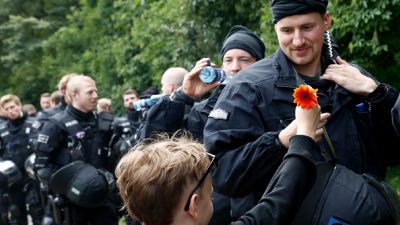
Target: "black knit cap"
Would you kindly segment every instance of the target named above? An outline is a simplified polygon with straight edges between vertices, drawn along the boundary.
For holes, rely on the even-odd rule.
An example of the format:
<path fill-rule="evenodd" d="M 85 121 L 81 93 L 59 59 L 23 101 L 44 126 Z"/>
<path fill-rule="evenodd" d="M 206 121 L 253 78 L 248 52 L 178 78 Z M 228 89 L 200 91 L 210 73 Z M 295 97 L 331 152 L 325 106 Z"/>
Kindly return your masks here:
<path fill-rule="evenodd" d="M 243 26 L 239 25 L 234 25 L 229 31 L 223 43 L 223 48 L 222 46 L 221 53 L 223 57 L 227 51 L 231 49 L 241 49 L 251 54 L 257 60 L 264 58 L 265 50 L 265 46 L 259 37 L 247 28 Z"/>
<path fill-rule="evenodd" d="M 314 12 L 325 13 L 327 9 L 328 1 L 329 0 L 270 0 L 269 3 L 272 12 L 273 18 L 273 23 L 276 23 L 275 24 L 281 19 L 288 16 L 303 14 Z"/>

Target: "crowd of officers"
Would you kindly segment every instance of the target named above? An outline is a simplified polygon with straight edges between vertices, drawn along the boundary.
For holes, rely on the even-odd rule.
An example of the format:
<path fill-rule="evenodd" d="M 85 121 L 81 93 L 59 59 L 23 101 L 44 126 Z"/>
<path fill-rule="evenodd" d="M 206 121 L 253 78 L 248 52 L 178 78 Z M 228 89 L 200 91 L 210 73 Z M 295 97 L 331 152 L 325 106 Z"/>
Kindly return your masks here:
<path fill-rule="evenodd" d="M 109 111 L 97 111 L 98 96 L 95 81 L 91 77 L 77 74 L 66 74 L 60 81 L 58 87 L 62 96 L 59 104 L 52 107 L 48 107 L 34 116 L 23 110 L 23 105 L 19 97 L 13 94 L 8 94 L 1 96 L 0 101 L 1 110 L 0 133 L 0 225 L 15 224 L 28 224 L 28 217 L 32 224 L 118 224 L 119 218 L 125 214 L 120 211 L 121 204 L 114 186 L 114 167 L 121 154 L 127 151 L 135 142 L 135 134 L 141 120 L 142 111 L 134 111 L 132 104 L 138 100 L 138 95 L 132 88 L 123 93 L 124 105 L 127 110 L 126 116 L 116 117 Z"/>
<path fill-rule="evenodd" d="M 233 157 L 238 151 L 216 152 L 229 144 L 243 143 L 245 148 L 262 148 L 261 154 L 268 151 L 260 144 L 248 145 L 244 142 L 224 139 L 232 138 L 237 130 L 233 131 L 221 125 L 226 130 L 220 130 L 216 125 L 235 118 L 237 125 L 245 122 L 236 117 L 241 113 L 229 114 L 228 110 L 237 108 L 237 103 L 232 102 L 233 107 L 225 107 L 218 99 L 223 96 L 227 102 L 240 96 L 244 100 L 250 92 L 240 88 L 247 86 L 229 86 L 222 95 L 226 82 L 205 83 L 198 76 L 206 66 L 215 66 L 209 58 L 201 58 L 191 71 L 178 67 L 172 67 L 165 71 L 161 80 L 161 94 L 157 95 L 158 91 L 150 88 L 140 95 L 133 89 L 128 89 L 122 94 L 126 115 L 122 117 L 113 116 L 110 100 L 104 99 L 99 102 L 95 78 L 79 74 L 67 74 L 59 81 L 58 92 L 61 96 L 61 103 L 40 112 L 34 117 L 23 111 L 21 100 L 15 94 L 6 94 L 0 98 L 0 107 L 2 114 L 0 125 L 0 225 L 13 224 L 23 225 L 28 224 L 28 214 L 34 224 L 99 225 L 103 224 L 116 225 L 123 216 L 128 224 L 139 224 L 122 209 L 122 202 L 115 187 L 114 171 L 120 157 L 139 142 L 148 138 L 159 132 L 166 132 L 172 134 L 181 129 L 189 130 L 199 142 L 203 142 L 203 132 L 206 126 L 206 132 L 209 136 L 206 145 L 220 157 Z M 227 35 L 221 48 L 222 62 L 221 68 L 229 73 L 228 80 L 240 71 L 264 58 L 265 46 L 258 36 L 243 26 L 233 26 Z M 251 189 L 240 194 L 234 193 L 229 197 L 213 192 L 214 214 L 209 224 L 228 224 L 238 218 L 255 205 L 259 198 L 259 191 L 263 191 L 268 183 L 262 180 L 265 184 L 248 187 L 239 175 L 235 175 L 241 183 L 237 184 L 232 181 L 232 190 L 243 189 Z M 225 190 L 223 185 L 235 178 L 229 176 L 224 179 L 226 170 L 220 169 L 219 179 L 214 185 L 220 190 Z M 276 145 L 274 152 L 284 155 L 284 145 L 275 134 L 269 145 Z M 324 49 L 329 48 L 336 55 L 335 43 L 331 43 L 331 38 L 328 33 L 328 47 L 324 41 Z M 241 132 L 239 137 L 244 139 L 255 131 L 250 130 Z M 233 169 L 235 163 L 243 162 L 248 155 L 243 155 L 243 160 L 228 160 Z M 154 105 L 134 104 L 152 98 Z M 244 126 L 248 129 L 263 125 L 263 120 L 257 124 L 248 124 Z M 280 120 L 282 126 L 290 128 L 290 118 L 286 121 Z M 247 171 L 234 170 L 236 172 L 257 174 L 257 170 Z M 245 113 L 255 107 L 250 106 L 239 111 Z M 265 177 L 273 175 L 272 168 Z M 270 91 L 255 96 L 261 97 Z M 220 146 L 223 141 L 230 143 Z M 269 165 L 276 168 L 278 163 Z M 256 163 L 250 160 L 249 165 Z M 209 123 L 211 119 L 215 126 Z M 263 189 L 254 190 L 258 187 Z"/>
<path fill-rule="evenodd" d="M 190 129 L 200 141 L 208 114 L 224 86 L 217 82 L 210 84 L 203 83 L 199 78 L 199 74 L 203 68 L 210 65 L 215 66 L 208 57 L 199 60 L 190 72 L 180 67 L 171 67 L 164 72 L 161 81 L 161 94 L 153 87 L 149 88 L 140 95 L 133 89 L 126 90 L 122 95 L 126 115 L 118 117 L 112 113 L 111 100 L 98 98 L 95 78 L 79 74 L 66 74 L 59 82 L 58 87 L 59 103 L 50 107 L 51 96 L 47 93 L 40 96 L 43 111 L 37 112 L 26 109 L 17 95 L 7 94 L 0 98 L 1 113 L 0 138 L 0 225 L 13 224 L 28 224 L 28 217 L 35 224 L 117 224 L 122 216 L 128 224 L 139 224 L 121 209 L 122 203 L 115 188 L 114 169 L 120 157 L 137 143 L 159 132 L 173 133 L 180 129 Z M 222 68 L 232 75 L 258 60 L 264 57 L 265 47 L 259 37 L 243 26 L 234 26 L 228 34 L 221 52 L 225 56 Z M 230 216 L 230 199 L 215 193 L 215 224 L 228 223 Z M 208 91 L 220 85 L 204 102 L 200 102 L 193 107 L 195 99 L 201 99 Z M 134 104 L 149 99 L 155 99 L 151 105 L 142 104 L 136 108 Z M 252 42 L 247 44 L 248 38 Z"/>

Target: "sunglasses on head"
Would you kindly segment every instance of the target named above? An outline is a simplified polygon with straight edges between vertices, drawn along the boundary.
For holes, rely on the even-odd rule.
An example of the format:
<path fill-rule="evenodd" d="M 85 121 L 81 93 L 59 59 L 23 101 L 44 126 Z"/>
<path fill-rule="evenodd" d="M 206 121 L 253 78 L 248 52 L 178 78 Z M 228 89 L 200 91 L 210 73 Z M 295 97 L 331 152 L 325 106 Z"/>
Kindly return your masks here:
<path fill-rule="evenodd" d="M 190 194 L 185 205 L 184 210 L 187 211 L 188 211 L 190 204 L 191 197 L 192 197 L 196 190 L 200 188 L 204 182 L 207 177 L 207 176 L 216 165 L 215 155 L 208 153 L 206 153 L 210 161 L 210 163 L 205 172 L 200 179 L 195 187 Z"/>

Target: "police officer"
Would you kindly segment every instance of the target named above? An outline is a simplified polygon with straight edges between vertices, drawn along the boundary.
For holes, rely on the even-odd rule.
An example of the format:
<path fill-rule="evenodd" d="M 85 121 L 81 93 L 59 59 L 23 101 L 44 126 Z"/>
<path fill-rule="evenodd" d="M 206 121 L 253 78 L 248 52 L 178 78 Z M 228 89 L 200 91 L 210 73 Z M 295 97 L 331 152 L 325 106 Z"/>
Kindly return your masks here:
<path fill-rule="evenodd" d="M 195 138 L 202 142 L 203 138 L 203 131 L 209 115 L 226 84 L 225 83 L 217 82 L 209 84 L 200 80 L 199 75 L 203 68 L 210 65 L 216 66 L 210 62 L 210 58 L 203 58 L 198 61 L 193 69 L 185 75 L 183 82 L 182 87 L 172 93 L 171 97 L 165 98 L 158 104 L 149 110 L 147 117 L 146 131 L 145 136 L 148 137 L 153 131 L 165 131 L 172 132 L 182 128 L 185 128 L 191 132 Z M 264 57 L 265 45 L 257 35 L 244 26 L 236 25 L 231 28 L 226 36 L 221 49 L 222 61 L 221 68 L 231 75 L 235 75 L 241 70 L 246 68 Z M 244 198 L 231 199 L 214 192 L 213 194 L 214 214 L 210 224 L 226 224 L 231 221 L 231 217 L 234 219 L 253 206 L 246 203 L 249 201 L 253 202 L 254 195 L 249 195 Z M 215 88 L 208 98 L 200 102 L 194 102 L 200 99 L 213 88 Z M 185 113 L 187 106 L 190 110 Z"/>
<path fill-rule="evenodd" d="M 39 177 L 45 182 L 47 181 L 51 189 L 52 178 L 56 180 L 56 176 L 52 177 L 52 174 L 59 171 L 61 167 L 71 165 L 72 162 L 81 161 L 103 171 L 110 168 L 108 144 L 112 133 L 111 128 L 112 118 L 100 118 L 94 111 L 96 108 L 98 98 L 96 85 L 94 80 L 88 76 L 82 75 L 78 75 L 71 78 L 67 85 L 66 96 L 71 102 L 64 111 L 53 116 L 45 123 L 38 136 L 38 142 L 36 150 L 37 157 L 35 163 L 35 168 Z M 94 205 L 91 207 L 86 204 L 81 206 L 66 196 L 65 193 L 53 193 L 61 196 L 67 203 L 63 205 L 65 214 L 62 222 L 68 221 L 72 224 L 118 224 L 118 219 L 115 207 L 107 199 L 99 205 Z M 67 182 L 68 184 L 76 182 L 71 175 L 71 180 Z M 79 197 L 84 199 L 85 195 Z M 85 182 L 86 185 L 91 182 Z M 53 185 L 61 185 L 57 183 Z M 94 187 L 97 189 L 102 187 Z M 86 189 L 86 187 L 80 187 Z"/>
<path fill-rule="evenodd" d="M 12 94 L 8 94 L 1 97 L 0 101 L 0 105 L 4 110 L 8 119 L 7 121 L 1 124 L 0 131 L 0 159 L 5 160 L 10 160 L 15 166 L 15 173 L 20 174 L 19 179 L 12 177 L 8 177 L 8 185 L 0 187 L 0 201 L 3 208 L 1 213 L 4 224 L 8 213 L 11 216 L 10 223 L 21 224 L 27 224 L 27 214 L 26 203 L 29 207 L 30 213 L 33 219 L 34 224 L 39 224 L 42 212 L 40 209 L 40 203 L 37 196 L 32 193 L 34 189 L 34 181 L 29 177 L 27 175 L 24 168 L 24 162 L 32 152 L 29 146 L 29 135 L 34 119 L 27 116 L 27 114 L 22 111 L 22 105 L 18 96 Z M 13 183 L 9 183 L 12 179 Z"/>
<path fill-rule="evenodd" d="M 68 81 L 73 77 L 78 75 L 79 74 L 70 73 L 72 74 L 67 74 L 63 76 L 60 80 L 58 84 L 58 90 L 61 95 L 62 95 L 60 104 L 58 104 L 58 105 L 45 110 L 40 111 L 37 116 L 37 118 L 34 124 L 33 125 L 34 131 L 40 129 L 43 124 L 47 119 L 53 115 L 57 114 L 59 112 L 63 111 L 66 107 L 68 103 L 68 101 L 66 97 L 66 89 Z"/>
<path fill-rule="evenodd" d="M 259 61 L 238 74 L 237 78 L 228 83 L 217 102 L 204 130 L 204 144 L 211 153 L 218 155 L 220 166 L 214 177 L 218 178 L 214 185 L 216 190 L 231 196 L 238 196 L 252 192 L 263 192 L 266 185 L 280 164 L 287 150 L 289 138 L 295 134 L 296 123 L 294 119 L 295 107 L 293 103 L 293 89 L 304 82 L 318 89 L 319 101 L 323 112 L 330 112 L 332 116 L 323 118 L 317 132 L 325 137 L 318 144 L 322 152 L 336 152 L 337 162 L 358 173 L 368 173 L 381 179 L 385 179 L 386 167 L 399 164 L 399 152 L 389 148 L 399 141 L 390 125 L 389 113 L 399 93 L 389 86 L 377 82 L 363 69 L 349 64 L 331 54 L 333 49 L 323 45 L 324 37 L 329 37 L 327 32 L 331 24 L 331 17 L 327 10 L 328 1 L 275 0 L 270 2 L 280 48 L 271 56 Z M 325 123 L 325 130 L 325 134 L 322 128 Z"/>
<path fill-rule="evenodd" d="M 135 143 L 135 136 L 138 129 L 142 120 L 141 112 L 133 110 L 133 103 L 139 100 L 137 92 L 133 89 L 129 88 L 123 92 L 122 96 L 123 100 L 123 105 L 126 111 L 125 115 L 121 117 L 115 117 L 113 124 L 113 135 L 112 142 L 116 142 L 115 144 L 111 144 L 115 147 L 115 152 L 120 152 L 118 153 L 123 154 L 131 148 Z"/>

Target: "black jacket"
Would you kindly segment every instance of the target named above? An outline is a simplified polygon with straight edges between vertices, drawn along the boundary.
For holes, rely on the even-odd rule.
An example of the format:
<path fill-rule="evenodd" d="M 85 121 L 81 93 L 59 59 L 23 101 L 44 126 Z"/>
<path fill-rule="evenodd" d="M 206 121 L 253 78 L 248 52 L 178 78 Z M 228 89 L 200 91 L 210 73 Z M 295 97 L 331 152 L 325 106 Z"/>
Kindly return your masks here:
<path fill-rule="evenodd" d="M 256 63 L 238 73 L 227 85 L 224 89 L 214 108 L 212 118 L 208 119 L 204 133 L 204 142 L 206 149 L 218 157 L 220 168 L 213 178 L 215 190 L 229 196 L 242 196 L 255 191 L 263 190 L 282 161 L 286 150 L 279 142 L 277 138 L 279 131 L 286 127 L 294 118 L 295 106 L 292 95 L 294 89 L 303 81 L 299 79 L 282 50 L 278 50 L 275 54 Z M 326 128 L 338 158 L 337 162 L 349 168 L 357 173 L 367 172 L 384 179 L 387 166 L 398 164 L 400 157 L 400 151 L 395 151 L 389 146 L 395 146 L 399 139 L 391 125 L 390 110 L 393 106 L 399 93 L 386 85 L 380 85 L 373 97 L 366 99 L 355 96 L 343 88 L 330 84 L 321 86 L 319 92 L 324 93 L 324 88 L 331 90 L 329 101 L 331 116 Z M 357 104 L 365 104 L 367 110 L 357 111 Z M 329 149 L 325 139 L 319 147 Z M 330 63 L 323 63 L 324 70 Z M 322 62 L 330 62 L 323 58 Z"/>
<path fill-rule="evenodd" d="M 301 135 L 296 135 L 290 139 L 289 149 L 282 163 L 269 184 L 258 204 L 231 225 L 260 225 L 264 224 L 273 225 L 300 225 L 307 224 L 312 225 L 339 224 L 354 224 L 366 225 L 395 224 L 393 210 L 377 187 L 371 184 L 369 180 L 360 175 L 356 174 L 344 167 L 338 166 L 329 170 L 321 169 L 319 162 L 316 158 L 320 158 L 317 144 L 309 137 Z M 322 177 L 327 177 L 324 182 L 319 183 Z M 314 189 L 317 185 L 323 188 Z M 309 201 L 310 197 L 315 200 Z M 308 207 L 310 210 L 303 210 Z M 339 223 L 333 223 L 334 220 Z"/>
<path fill-rule="evenodd" d="M 109 151 L 109 143 L 112 133 L 111 127 L 112 117 L 108 118 L 99 117 L 95 112 L 84 113 L 68 105 L 66 110 L 49 118 L 40 131 L 38 137 L 37 145 L 35 150 L 37 157 L 35 163 L 35 169 L 49 168 L 53 171 L 76 160 L 82 160 L 93 165 L 97 168 L 101 167 L 110 168 L 113 163 L 108 161 Z"/>
<path fill-rule="evenodd" d="M 397 100 L 395 105 L 392 110 L 392 119 L 393 125 L 399 135 L 400 135 L 400 96 Z"/>
<path fill-rule="evenodd" d="M 14 120 L 8 120 L 0 124 L 0 158 L 7 159 L 13 161 L 18 167 L 21 171 L 25 171 L 24 166 L 25 161 L 28 156 L 32 154 L 32 150 L 29 145 L 29 136 L 34 119 L 33 117 L 29 117 L 25 112 L 22 117 Z"/>

